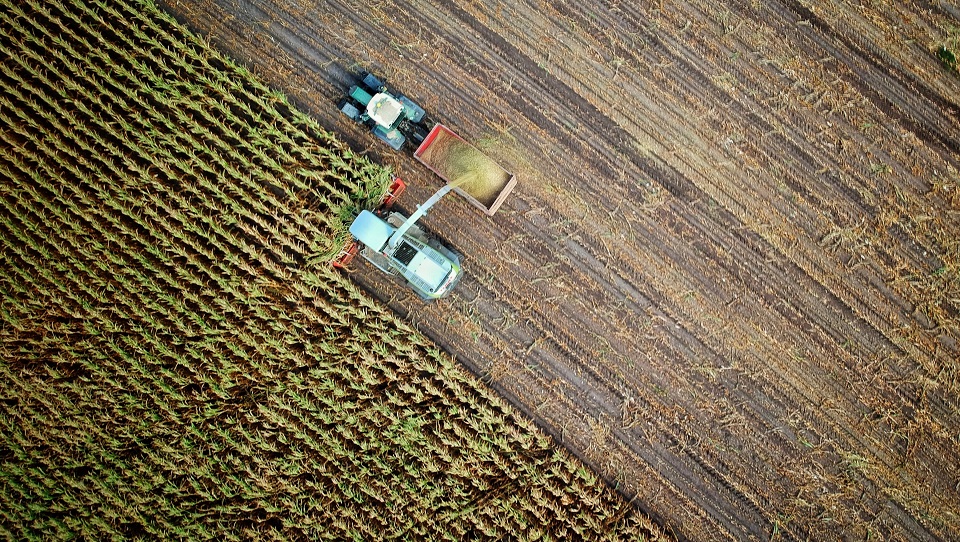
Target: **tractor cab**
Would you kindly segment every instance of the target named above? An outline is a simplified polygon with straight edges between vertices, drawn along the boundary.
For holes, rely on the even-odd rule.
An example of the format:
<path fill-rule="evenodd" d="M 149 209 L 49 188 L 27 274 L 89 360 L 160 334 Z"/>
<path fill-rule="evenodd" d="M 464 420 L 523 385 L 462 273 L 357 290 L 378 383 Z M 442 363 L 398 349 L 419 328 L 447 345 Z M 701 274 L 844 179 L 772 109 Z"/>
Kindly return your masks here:
<path fill-rule="evenodd" d="M 339 103 L 340 111 L 355 121 L 367 125 L 377 137 L 396 150 L 400 150 L 409 137 L 418 146 L 430 130 L 425 124 L 425 111 L 414 102 L 402 95 L 394 95 L 388 92 L 385 85 L 372 74 L 365 73 L 357 84 L 350 87 L 347 97 Z"/>
<path fill-rule="evenodd" d="M 390 129 L 394 129 L 402 119 L 401 116 L 404 112 L 404 108 L 403 104 L 392 96 L 386 93 L 378 93 L 371 98 L 366 108 L 366 115 L 378 125 Z"/>

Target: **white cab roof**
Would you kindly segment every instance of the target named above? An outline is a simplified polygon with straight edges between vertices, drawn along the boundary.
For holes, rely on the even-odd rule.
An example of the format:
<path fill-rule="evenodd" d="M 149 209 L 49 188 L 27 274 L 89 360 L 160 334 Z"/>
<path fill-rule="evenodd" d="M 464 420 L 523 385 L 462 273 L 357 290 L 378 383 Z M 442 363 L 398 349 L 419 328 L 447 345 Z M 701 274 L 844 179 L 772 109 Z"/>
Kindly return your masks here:
<path fill-rule="evenodd" d="M 384 93 L 377 93 L 369 102 L 366 109 L 368 116 L 378 124 L 387 127 L 392 126 L 397 119 L 403 112 L 403 104 L 388 94 Z"/>

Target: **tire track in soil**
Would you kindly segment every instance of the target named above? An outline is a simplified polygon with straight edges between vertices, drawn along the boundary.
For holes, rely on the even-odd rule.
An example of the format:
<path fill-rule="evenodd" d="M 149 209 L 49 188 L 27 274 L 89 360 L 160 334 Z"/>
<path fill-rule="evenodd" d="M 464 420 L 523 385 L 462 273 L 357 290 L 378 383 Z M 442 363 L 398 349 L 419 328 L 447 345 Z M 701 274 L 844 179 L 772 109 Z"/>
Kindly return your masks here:
<path fill-rule="evenodd" d="M 723 462 L 718 462 L 718 468 L 708 468 L 701 457 L 691 448 L 685 448 L 688 458 L 701 468 L 701 476 L 704 481 L 714 477 L 717 484 L 734 493 L 720 500 L 715 494 L 711 497 L 714 502 L 720 501 L 745 503 L 758 512 L 758 516 L 752 521 L 753 525 L 764 524 L 763 517 L 753 500 L 734 488 L 726 476 L 720 475 L 719 466 Z M 674 319 L 659 312 L 658 317 L 671 323 L 670 328 L 673 334 L 672 341 L 679 346 L 694 349 L 710 359 L 722 359 L 720 354 L 698 341 Z M 576 247 L 571 246 L 569 251 L 578 255 L 578 261 L 582 263 L 591 262 L 598 262 L 598 254 L 589 250 L 598 244 L 589 242 L 576 243 Z M 605 283 L 599 274 L 604 268 L 601 264 L 600 269 L 592 268 L 586 276 L 602 285 L 600 291 L 616 290 L 613 286 Z M 686 434 L 678 435 L 665 426 L 660 433 L 670 434 L 675 445 L 679 444 L 680 439 L 691 439 L 692 435 Z M 659 298 L 648 302 L 652 307 L 668 305 L 665 299 Z M 766 418 L 760 410 L 754 410 L 754 415 L 760 419 Z M 694 410 L 694 406 L 685 402 L 685 409 L 689 411 Z M 639 387 L 637 382 L 630 382 L 631 390 Z M 700 506 L 709 507 L 710 503 L 701 501 Z M 640 307 L 634 307 L 632 312 L 641 313 Z M 636 290 L 631 288 L 631 296 L 635 296 Z M 584 283 L 590 282 L 585 279 L 577 282 Z M 748 397 L 742 397 L 742 401 L 749 401 Z M 579 359 L 590 359 L 585 356 Z"/>
<path fill-rule="evenodd" d="M 693 435 L 685 432 L 679 433 L 670 425 L 658 425 L 659 434 L 669 438 L 671 446 L 682 451 L 669 457 L 671 465 L 686 463 L 687 468 L 679 472 L 686 478 L 682 480 L 675 477 L 670 482 L 683 486 L 699 485 L 711 479 L 715 485 L 712 494 L 704 496 L 695 502 L 704 509 L 712 509 L 714 515 L 722 520 L 723 527 L 730 532 L 744 532 L 744 526 L 760 527 L 759 532 L 766 532 L 770 525 L 755 499 L 733 484 L 722 459 L 714 457 L 709 461 L 690 444 L 696 439 Z M 720 360 L 722 355 L 696 340 L 675 320 L 671 320 L 674 329 L 682 333 L 682 338 L 675 336 L 680 344 L 694 344 L 710 358 Z M 658 456 L 643 455 L 637 436 L 615 430 L 616 438 L 625 443 L 633 453 L 649 462 L 662 459 L 665 454 Z M 588 247 L 597 245 L 587 242 L 570 248 L 570 252 L 578 254 L 581 262 L 598 262 L 596 253 L 591 253 Z M 746 518 L 743 512 L 736 517 L 724 514 L 722 503 L 741 504 L 750 515 Z M 603 280 L 598 277 L 598 271 L 594 268 L 587 276 L 602 285 Z M 640 382 L 630 381 L 628 389 L 639 389 Z M 753 415 L 763 420 L 762 412 L 754 410 Z M 603 290 L 614 291 L 619 289 L 610 284 Z M 663 306 L 652 299 L 650 307 Z M 694 405 L 685 404 L 687 412 L 693 410 Z M 659 317 L 670 321 L 668 316 L 657 313 Z M 611 373 L 610 380 L 617 380 L 617 375 Z M 641 313 L 636 306 L 632 312 Z M 579 360 L 590 359 L 581 356 Z"/>
<path fill-rule="evenodd" d="M 758 513 L 754 524 L 763 523 L 763 519 L 755 502 L 736 490 L 726 477 L 721 475 L 718 468 L 706 468 L 706 462 L 692 451 L 688 449 L 689 460 L 693 460 L 691 468 L 701 470 L 694 479 L 705 480 L 715 476 L 717 487 L 734 492 L 734 496 L 719 497 L 716 493 L 698 505 L 709 508 L 713 502 L 740 502 Z M 545 319 L 539 319 L 538 335 L 550 337 L 569 361 L 584 360 L 590 359 L 594 354 L 577 343 L 575 336 L 559 330 Z M 612 390 L 629 389 L 634 387 L 625 388 L 620 377 L 607 371 L 600 372 L 586 368 L 593 379 L 603 383 L 603 389 Z M 593 406 L 589 410 L 593 413 L 599 408 L 609 414 L 615 411 L 615 406 L 608 402 Z M 673 435 L 671 438 L 676 446 L 682 439 L 691 439 L 690 435 Z M 603 284 L 596 270 L 586 274 L 591 278 Z M 581 261 L 597 260 L 594 256 L 587 255 L 577 259 Z M 596 246 L 590 243 L 577 246 L 582 254 L 585 250 L 584 246 Z M 662 427 L 660 433 L 671 434 L 669 427 Z M 599 291 L 610 291 L 612 287 L 604 284 Z M 509 289 L 509 284 L 503 284 L 496 290 Z M 681 459 L 675 456 L 670 462 L 675 464 Z M 587 282 L 586 278 L 576 282 L 583 283 Z M 634 447 L 634 452 L 639 451 Z M 732 528 L 728 523 L 727 528 Z M 579 252 L 572 249 L 571 252 Z"/>
<path fill-rule="evenodd" d="M 770 421 L 769 416 L 765 416 L 763 410 L 752 406 L 758 402 L 757 398 L 743 392 L 735 387 L 729 387 L 725 386 L 725 390 L 734 395 L 740 407 L 742 413 L 746 412 L 760 420 Z M 713 458 L 717 467 L 710 466 L 690 448 L 684 448 L 688 455 L 710 475 L 704 475 L 704 479 L 715 477 L 719 483 L 732 491 L 736 491 L 729 482 L 729 478 L 720 474 L 718 469 L 722 468 L 723 462 L 720 458 Z M 704 344 L 696 342 L 691 333 L 678 324 L 678 320 L 670 319 L 675 324 L 670 328 L 681 330 L 682 334 L 674 335 L 674 341 L 683 344 L 695 344 L 701 357 L 705 356 L 711 359 L 722 359 L 721 355 Z M 732 503 L 739 502 L 749 504 L 758 514 L 759 519 L 763 517 L 754 501 L 741 492 L 736 492 L 736 498 L 727 500 Z M 763 398 L 772 401 L 781 409 L 790 404 L 781 393 L 781 399 L 776 399 L 768 395 Z M 655 306 L 669 306 L 669 302 L 663 299 L 653 301 Z M 586 243 L 580 248 L 592 246 L 590 243 Z M 687 411 L 692 409 L 693 405 L 687 405 Z M 683 435 L 690 440 L 693 435 Z M 670 431 L 665 431 L 668 435 Z"/>
<path fill-rule="evenodd" d="M 799 21 L 808 21 L 810 29 L 818 31 L 806 35 L 814 45 L 846 65 L 867 68 L 851 72 L 858 80 L 852 81 L 864 96 L 869 97 L 879 109 L 886 112 L 925 142 L 939 148 L 956 157 L 960 155 L 960 142 L 957 138 L 960 108 L 902 70 L 891 70 L 891 64 L 884 62 L 866 43 L 838 32 L 799 1 L 795 0 L 782 2 L 783 10 L 769 9 L 766 13 L 772 16 L 783 16 L 789 11 L 796 15 L 795 19 L 786 21 L 799 28 Z M 951 126 L 946 126 L 940 121 L 945 113 L 953 122 Z M 911 91 L 921 94 L 918 99 L 905 89 L 908 85 Z M 766 17 L 765 22 L 769 23 L 770 17 Z M 937 108 L 930 108 L 926 102 Z M 873 89 L 883 89 L 883 93 Z M 840 42 L 838 47 L 833 42 Z"/>
<path fill-rule="evenodd" d="M 459 222 L 470 223 L 471 233 L 447 234 L 470 251 L 470 273 L 453 300 L 425 309 L 401 294 L 386 300 L 481 375 L 498 356 L 521 375 L 490 380 L 491 385 L 595 466 L 599 454 L 589 450 L 590 423 L 566 412 L 606 415 L 617 412 L 625 390 L 640 392 L 632 398 L 652 412 L 683 412 L 699 421 L 682 432 L 656 418 L 652 431 L 663 448 L 647 448 L 647 434 L 612 430 L 608 446 L 647 466 L 653 481 L 637 480 L 651 502 L 658 476 L 665 480 L 672 499 L 649 510 L 656 519 L 691 538 L 764 536 L 786 494 L 761 496 L 759 485 L 749 483 L 751 472 L 695 447 L 698 434 L 723 440 L 709 414 L 697 413 L 697 403 L 674 394 L 667 401 L 651 390 L 653 382 L 686 382 L 725 408 L 744 414 L 754 428 L 776 428 L 792 405 L 801 405 L 809 421 L 830 426 L 817 435 L 871 447 L 864 439 L 850 438 L 854 425 L 819 411 L 807 378 L 812 371 L 830 397 L 853 401 L 835 379 L 818 373 L 816 364 L 791 367 L 789 360 L 750 378 L 763 390 L 744 390 L 740 375 L 715 381 L 683 366 L 691 362 L 720 367 L 731 352 L 759 367 L 765 364 L 764 352 L 739 352 L 711 335 L 709 326 L 675 299 L 682 288 L 734 300 L 734 319 L 742 333 L 750 321 L 776 326 L 781 345 L 823 340 L 818 359 L 854 359 L 836 347 L 848 333 L 870 333 L 868 349 L 881 353 L 894 342 L 896 323 L 870 308 L 883 305 L 860 302 L 854 285 L 823 281 L 831 274 L 822 248 L 806 240 L 801 260 L 743 224 L 738 191 L 769 202 L 782 221 L 799 212 L 801 233 L 814 241 L 822 237 L 814 211 L 837 200 L 861 213 L 876 213 L 858 186 L 815 171 L 824 166 L 824 147 L 809 140 L 818 127 L 806 115 L 787 111 L 768 120 L 757 112 L 766 106 L 724 91 L 706 76 L 710 63 L 698 65 L 669 33 L 662 43 L 646 26 L 639 7 L 609 5 L 599 22 L 628 31 L 643 31 L 657 53 L 678 63 L 673 82 L 684 90 L 673 102 L 657 96 L 652 101 L 665 136 L 681 142 L 685 135 L 670 125 L 683 113 L 683 99 L 728 107 L 734 112 L 726 116 L 747 134 L 762 135 L 792 125 L 756 149 L 769 165 L 780 155 L 792 156 L 783 179 L 806 207 L 786 201 L 765 186 L 714 185 L 708 164 L 681 157 L 641 156 L 628 142 L 655 132 L 638 120 L 600 115 L 603 96 L 560 83 L 557 64 L 549 71 L 464 8 L 442 9 L 418 2 L 417 17 L 400 15 L 400 25 L 426 29 L 439 36 L 431 45 L 446 44 L 447 65 L 464 64 L 446 73 L 434 65 L 424 71 L 428 83 L 397 84 L 412 96 L 430 96 L 423 88 L 439 88 L 445 96 L 433 98 L 437 117 L 465 123 L 465 134 L 478 132 L 477 118 L 516 118 L 527 123 L 516 137 L 517 145 L 547 155 L 572 157 L 544 169 L 562 174 L 565 164 L 577 163 L 585 171 L 571 180 L 586 182 L 573 194 L 602 209 L 586 216 L 597 218 L 619 209 L 619 199 L 643 200 L 646 194 L 637 184 L 589 180 L 619 177 L 618 163 L 626 155 L 629 170 L 664 185 L 674 196 L 642 227 L 628 221 L 628 229 L 652 255 L 641 261 L 614 261 L 603 254 L 605 226 L 571 221 L 554 196 L 522 183 L 495 221 L 479 221 L 461 205 L 451 204 L 436 211 L 440 231 L 457 231 Z M 592 354 L 598 343 L 580 335 L 580 330 L 613 331 L 612 324 L 589 312 L 589 304 L 625 307 L 624 312 L 658 314 L 663 342 L 640 339 L 630 342 L 611 332 L 608 340 L 624 351 L 616 361 L 605 363 Z M 289 55 L 311 57 L 311 66 L 323 66 L 318 84 L 335 90 L 344 85 L 345 74 L 336 57 L 297 48 L 322 46 L 323 26 L 286 16 L 291 37 L 279 40 Z M 727 439 L 766 447 L 763 479 L 777 475 L 773 462 L 800 460 L 794 439 L 761 437 L 743 431 Z M 479 342 L 473 351 L 469 335 L 431 322 L 451 307 L 465 323 L 481 303 Z M 382 32 L 384 23 L 369 23 L 356 6 L 330 5 L 364 32 Z M 659 260 L 687 266 L 686 278 L 660 279 L 643 267 Z M 517 253 L 530 253 L 511 269 L 497 262 L 515 231 L 527 237 L 515 241 Z M 374 292 L 396 294 L 396 286 L 361 269 L 358 278 Z M 530 315 L 526 325 L 504 334 L 496 324 L 505 312 Z M 527 285 L 544 262 L 552 262 L 564 288 L 547 281 Z M 482 103 L 474 101 L 498 83 L 491 76 L 511 77 L 510 90 Z M 624 359 L 649 357 L 679 361 L 626 371 Z M 890 511 L 905 531 L 923 537 L 910 513 Z M 629 88 L 656 87 L 657 81 L 644 73 L 628 73 Z M 802 538 L 824 533 L 810 522 L 780 532 Z M 514 208 L 545 208 L 550 218 L 537 225 Z M 584 26 L 593 20 L 565 4 L 558 7 Z M 725 194 L 724 207 L 711 211 L 703 202 Z M 556 101 L 545 104 L 530 97 L 556 90 Z M 711 285 L 719 276 L 737 281 L 736 289 Z M 341 58 L 367 58 L 373 45 L 366 52 L 352 50 Z M 784 304 L 786 291 L 810 301 Z M 579 424 L 580 434 L 563 434 L 566 422 Z M 710 299 L 705 306 L 722 315 L 722 303 Z M 680 527 L 676 518 L 685 514 L 698 522 Z M 540 410 L 541 396 L 562 404 Z M 761 294 L 757 301 L 740 300 L 742 291 Z M 883 283 L 882 278 L 864 274 L 863 282 Z M 820 298 L 831 301 L 826 309 L 813 309 Z M 658 461 L 671 465 L 672 471 L 658 472 Z M 873 287 L 874 299 L 886 299 L 885 292 Z M 310 107 L 329 123 L 333 115 Z M 777 376 L 791 378 L 789 386 L 779 386 Z M 707 129 L 722 133 L 719 119 Z M 348 139 L 370 144 L 348 130 Z M 749 82 L 749 70 L 733 72 Z M 568 386 L 552 394 L 558 379 Z M 735 487 L 720 489 L 746 483 L 749 495 Z M 488 286 L 472 276 L 492 278 Z M 761 502 L 768 513 L 750 506 Z M 637 54 L 620 48 L 627 59 Z M 566 79 L 583 75 L 568 71 Z M 424 14 L 434 17 L 424 26 Z M 404 169 L 417 169 L 405 160 Z"/>
<path fill-rule="evenodd" d="M 841 185 L 840 184 L 839 188 L 849 191 L 849 188 L 845 186 Z M 801 170 L 797 170 L 798 175 L 805 173 Z M 866 207 L 865 210 L 868 210 L 869 208 L 870 207 Z"/>
<path fill-rule="evenodd" d="M 862 314 L 862 311 L 858 311 L 856 312 L 861 312 Z M 851 305 L 852 308 L 854 305 Z M 849 304 L 849 301 L 848 302 Z"/>
<path fill-rule="evenodd" d="M 858 65 L 863 63 L 854 59 L 861 57 L 869 57 L 868 59 L 880 74 L 874 78 L 875 80 L 882 79 L 886 75 L 874 50 L 866 54 L 863 50 L 867 47 L 859 49 L 853 46 L 843 37 L 824 24 L 821 24 L 816 26 L 821 29 L 826 28 L 825 33 L 835 36 L 852 49 L 854 53 L 847 55 L 838 55 L 844 58 L 844 64 L 853 64 Z M 844 301 L 845 306 L 844 308 L 861 317 L 866 313 L 873 312 L 879 319 L 879 312 L 867 310 L 866 304 L 857 303 L 858 300 L 854 298 L 852 301 L 848 299 Z M 902 66 L 899 66 L 901 72 L 896 74 L 893 82 L 889 85 L 877 85 L 879 88 L 892 86 L 897 87 L 896 93 L 903 95 L 904 92 L 902 87 L 907 84 L 903 82 L 910 77 L 902 72 Z M 949 110 L 952 105 L 944 98 L 937 95 L 931 95 L 929 88 L 921 94 L 945 110 Z M 837 49 L 830 47 L 829 43 L 821 40 L 816 40 L 816 46 L 822 46 L 823 54 L 834 53 Z M 915 110 L 912 113 L 921 118 L 929 118 L 931 115 L 936 116 L 936 114 L 930 112 L 922 107 L 924 103 L 916 107 L 920 108 L 919 112 Z M 859 86 L 865 93 L 872 90 L 870 85 L 862 82 Z M 875 330 L 880 331 L 880 326 L 876 323 L 877 319 L 871 318 L 867 319 L 873 324 Z M 915 247 L 915 261 L 922 261 L 919 255 L 920 250 L 919 247 Z M 836 185 L 845 190 L 850 190 L 837 179 Z M 945 157 L 955 161 L 956 157 L 948 152 Z M 796 28 L 807 27 L 798 21 L 795 24 Z M 884 334 L 892 343 L 895 342 L 892 337 L 885 333 Z M 775 17 L 762 17 L 765 22 Z M 871 211 L 870 207 L 865 207 L 863 211 Z M 927 376 L 934 377 L 935 375 L 927 372 Z M 776 15 L 783 16 L 783 12 L 777 12 Z M 909 239 L 904 239 L 904 243 L 910 243 Z M 891 298 L 887 289 L 888 294 L 887 299 Z M 863 43 L 862 38 L 858 42 Z M 947 412 L 946 407 L 942 411 Z M 901 302 L 899 305 L 905 307 Z M 889 107 L 884 107 L 884 109 L 889 109 Z M 859 72 L 850 72 L 855 74 Z M 761 20 L 758 16 L 757 20 Z M 926 138 L 928 142 L 931 140 Z"/>

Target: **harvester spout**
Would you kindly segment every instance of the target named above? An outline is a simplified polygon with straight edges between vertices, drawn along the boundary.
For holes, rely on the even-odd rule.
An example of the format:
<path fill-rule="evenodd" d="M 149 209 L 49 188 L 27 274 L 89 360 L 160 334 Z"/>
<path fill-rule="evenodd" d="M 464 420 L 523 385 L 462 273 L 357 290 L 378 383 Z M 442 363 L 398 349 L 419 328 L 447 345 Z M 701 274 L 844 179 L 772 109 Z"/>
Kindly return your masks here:
<path fill-rule="evenodd" d="M 428 212 L 431 207 L 445 195 L 455 187 L 451 184 L 447 184 L 431 196 L 427 201 L 420 205 L 418 209 L 397 229 L 389 239 L 388 246 L 395 247 L 404 236 L 409 228 L 413 225 Z"/>

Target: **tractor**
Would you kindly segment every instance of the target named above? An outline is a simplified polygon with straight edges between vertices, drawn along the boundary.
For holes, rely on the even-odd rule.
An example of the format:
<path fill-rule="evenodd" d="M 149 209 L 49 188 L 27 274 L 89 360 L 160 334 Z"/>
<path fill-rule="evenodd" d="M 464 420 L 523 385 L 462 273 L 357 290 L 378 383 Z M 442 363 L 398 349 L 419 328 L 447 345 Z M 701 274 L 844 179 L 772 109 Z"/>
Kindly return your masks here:
<path fill-rule="evenodd" d="M 388 92 L 386 85 L 375 76 L 368 72 L 361 72 L 357 83 L 351 86 L 346 97 L 338 105 L 341 112 L 353 120 L 369 127 L 375 136 L 395 150 L 401 150 L 408 141 L 415 149 L 424 140 L 430 131 L 429 127 L 432 123 L 426 117 L 425 110 L 405 96 Z"/>

